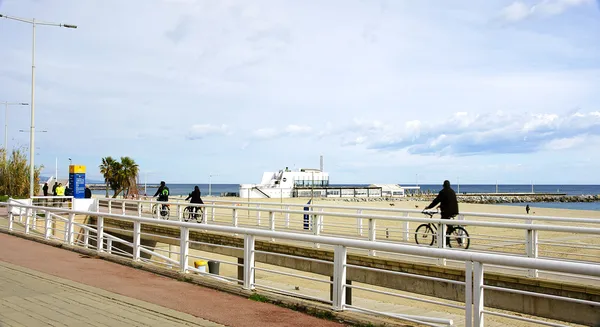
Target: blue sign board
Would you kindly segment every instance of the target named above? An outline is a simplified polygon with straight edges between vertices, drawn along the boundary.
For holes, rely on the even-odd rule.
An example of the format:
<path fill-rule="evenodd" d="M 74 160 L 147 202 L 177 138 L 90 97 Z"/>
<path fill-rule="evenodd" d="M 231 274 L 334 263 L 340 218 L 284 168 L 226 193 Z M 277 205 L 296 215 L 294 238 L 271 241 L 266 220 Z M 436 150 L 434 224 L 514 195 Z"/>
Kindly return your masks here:
<path fill-rule="evenodd" d="M 74 198 L 85 198 L 85 173 L 70 173 L 69 176 L 69 186 L 71 189 L 73 193 Z"/>

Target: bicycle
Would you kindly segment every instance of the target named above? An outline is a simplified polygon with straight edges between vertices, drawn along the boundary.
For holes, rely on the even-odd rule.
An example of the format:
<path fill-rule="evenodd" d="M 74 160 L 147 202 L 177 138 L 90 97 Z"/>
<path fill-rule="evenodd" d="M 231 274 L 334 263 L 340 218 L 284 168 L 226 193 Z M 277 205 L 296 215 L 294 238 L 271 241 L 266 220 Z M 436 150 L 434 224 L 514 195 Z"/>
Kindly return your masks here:
<path fill-rule="evenodd" d="M 470 245 L 470 238 L 468 232 L 461 226 L 446 225 L 447 227 L 447 232 L 446 234 L 448 247 L 453 248 L 468 249 Z M 433 223 L 424 223 L 417 227 L 415 235 L 415 240 L 417 244 L 422 244 L 432 246 L 437 239 L 437 224 Z M 439 214 L 439 211 L 429 211 L 423 210 L 422 213 L 432 218 L 434 214 Z M 450 218 L 454 220 L 454 217 Z"/>
<path fill-rule="evenodd" d="M 170 213 L 170 209 L 169 204 L 160 204 L 161 205 L 160 214 L 160 218 L 168 217 Z M 152 208 L 152 210 L 153 214 L 158 216 L 158 206 L 159 204 L 154 204 Z"/>
<path fill-rule="evenodd" d="M 189 206 L 185 208 L 184 209 L 183 214 L 183 218 L 185 222 L 187 222 L 191 220 L 196 220 L 196 222 L 201 223 L 203 222 L 204 216 L 203 212 L 203 208 L 197 207 Z M 198 220 L 198 216 L 200 216 L 200 220 Z"/>

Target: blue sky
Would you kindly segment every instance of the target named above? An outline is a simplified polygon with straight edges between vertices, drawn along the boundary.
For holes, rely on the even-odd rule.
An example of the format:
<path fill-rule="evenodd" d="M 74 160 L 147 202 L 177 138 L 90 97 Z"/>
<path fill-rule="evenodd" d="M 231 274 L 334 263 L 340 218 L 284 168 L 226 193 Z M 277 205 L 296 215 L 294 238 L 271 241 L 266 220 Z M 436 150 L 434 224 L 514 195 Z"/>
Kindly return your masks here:
<path fill-rule="evenodd" d="M 65 175 L 69 160 L 88 167 L 88 178 L 100 178 L 97 167 L 102 156 L 132 156 L 152 181 L 207 183 L 209 173 L 214 183 L 257 183 L 264 171 L 296 167 L 318 167 L 320 154 L 325 155 L 325 167 L 334 183 L 416 183 L 433 183 L 460 178 L 460 183 L 600 183 L 599 167 L 600 123 L 600 4 L 594 0 L 475 1 L 471 0 L 368 1 L 364 0 L 299 1 L 211 0 L 0 0 L 0 14 L 79 25 L 77 30 L 40 26 L 37 30 L 36 59 L 36 129 L 49 131 L 36 134 L 36 164 L 44 164 L 47 176 L 54 172 L 56 157 L 59 161 L 59 175 Z M 0 18 L 0 101 L 30 102 L 31 64 L 31 26 Z M 28 130 L 30 117 L 28 108 L 9 108 L 9 147 L 29 147 Z"/>

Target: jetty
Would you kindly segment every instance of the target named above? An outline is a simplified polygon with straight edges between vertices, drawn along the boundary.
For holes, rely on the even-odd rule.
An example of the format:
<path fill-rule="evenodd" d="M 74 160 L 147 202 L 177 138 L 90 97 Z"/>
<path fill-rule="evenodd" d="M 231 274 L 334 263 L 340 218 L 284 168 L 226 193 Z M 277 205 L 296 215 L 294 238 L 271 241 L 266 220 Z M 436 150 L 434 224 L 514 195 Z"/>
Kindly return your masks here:
<path fill-rule="evenodd" d="M 106 184 L 90 183 L 85 185 L 91 190 L 105 190 L 106 188 Z M 137 186 L 139 189 L 143 189 L 145 185 L 147 189 L 148 188 L 157 188 L 160 186 L 157 184 L 145 184 L 147 185 L 141 184 L 137 184 Z"/>

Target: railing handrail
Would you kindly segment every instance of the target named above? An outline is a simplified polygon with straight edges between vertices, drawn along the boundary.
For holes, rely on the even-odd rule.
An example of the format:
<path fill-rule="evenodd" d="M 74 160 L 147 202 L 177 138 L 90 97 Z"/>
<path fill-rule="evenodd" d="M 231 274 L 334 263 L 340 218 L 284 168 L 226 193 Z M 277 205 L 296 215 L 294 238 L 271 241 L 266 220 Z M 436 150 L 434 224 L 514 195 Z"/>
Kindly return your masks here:
<path fill-rule="evenodd" d="M 248 202 L 228 200 L 205 199 L 205 202 L 221 203 L 225 203 L 273 206 L 300 207 L 331 209 L 358 210 L 373 211 L 403 213 L 421 213 L 423 210 L 398 208 L 384 208 L 357 206 L 323 205 L 321 204 L 310 204 L 263 202 Z M 537 216 L 517 214 L 484 213 L 478 212 L 462 212 L 459 215 L 465 216 L 478 217 L 499 218 L 528 220 L 535 221 L 537 220 L 542 221 L 569 222 L 600 224 L 600 219 L 579 217 L 543 216 Z M 148 200 L 134 199 L 102 198 L 97 198 L 99 201 L 147 203 L 155 203 L 160 202 L 166 204 L 180 205 L 184 204 L 194 206 L 194 204 L 183 202 L 182 198 L 181 202 L 173 201 L 163 202 L 152 199 Z M 223 208 L 223 206 L 218 207 Z"/>
<path fill-rule="evenodd" d="M 29 209 L 44 210 L 48 212 L 59 211 L 83 215 L 98 216 L 129 221 L 159 225 L 190 228 L 196 230 L 205 230 L 228 233 L 251 235 L 257 237 L 273 238 L 342 246 L 346 247 L 389 252 L 462 261 L 480 262 L 484 264 L 490 264 L 532 269 L 536 269 L 591 276 L 600 277 L 600 270 L 597 264 L 579 262 L 559 261 L 547 259 L 520 257 L 510 255 L 459 251 L 429 247 L 417 247 L 409 245 L 367 241 L 327 236 L 322 236 L 257 229 L 204 224 L 200 226 L 196 223 L 162 220 L 134 216 L 103 213 L 88 211 L 69 210 L 20 204 L 14 204 L 11 206 Z M 9 205 L 1 202 L 0 205 Z"/>

